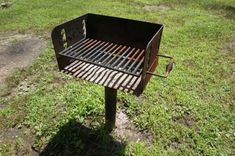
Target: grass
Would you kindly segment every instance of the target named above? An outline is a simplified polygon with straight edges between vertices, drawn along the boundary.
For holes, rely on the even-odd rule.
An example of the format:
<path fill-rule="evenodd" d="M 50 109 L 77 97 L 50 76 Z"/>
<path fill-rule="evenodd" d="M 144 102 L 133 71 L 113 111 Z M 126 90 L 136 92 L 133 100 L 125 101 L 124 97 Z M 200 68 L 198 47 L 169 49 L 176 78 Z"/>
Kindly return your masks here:
<path fill-rule="evenodd" d="M 126 111 L 135 124 L 141 129 L 148 129 L 153 133 L 154 143 L 150 148 L 143 142 L 121 142 L 123 148 L 116 148 L 116 154 L 123 155 L 235 155 L 234 133 L 235 121 L 234 109 L 235 97 L 234 74 L 234 61 L 235 23 L 234 19 L 235 9 L 235 3 L 231 0 L 213 0 L 203 1 L 181 0 L 177 1 L 169 0 L 131 0 L 127 1 L 121 0 L 89 1 L 81 0 L 76 2 L 72 1 L 53 0 L 49 1 L 40 0 L 36 1 L 23 0 L 19 1 L 15 0 L 10 8 L 0 10 L 0 32 L 12 31 L 25 32 L 31 31 L 41 34 L 48 32 L 57 24 L 89 12 L 163 23 L 165 25 L 161 47 L 161 53 L 169 53 L 175 57 L 176 65 L 172 75 L 167 79 L 152 78 L 141 98 L 119 92 L 118 100 L 124 102 Z M 91 126 L 92 132 L 98 135 L 102 148 L 109 152 L 109 145 L 115 142 L 116 138 L 106 136 L 102 129 L 96 128 L 102 126 L 104 110 L 103 87 L 79 80 L 74 79 L 64 74 L 58 73 L 53 50 L 50 43 L 47 50 L 28 68 L 15 71 L 7 80 L 8 87 L 2 94 L 6 94 L 27 78 L 35 88 L 24 94 L 16 92 L 15 96 L 0 96 L 0 104 L 4 105 L 0 110 L 0 131 L 3 135 L 12 128 L 23 127 L 31 131 L 31 136 L 35 138 L 32 146 L 37 150 L 42 151 L 54 137 L 60 146 L 68 145 L 70 150 L 78 153 L 87 149 L 86 144 L 79 135 L 71 136 L 65 135 L 61 128 L 73 125 L 70 121 L 75 120 L 83 125 L 86 119 L 91 118 L 98 122 L 98 126 Z M 15 141 L 4 138 L 0 146 L 0 155 L 19 155 L 19 145 L 22 152 L 24 145 L 22 140 Z M 163 5 L 170 9 L 158 11 L 147 11 L 142 8 L 146 5 Z M 224 46 L 228 44 L 234 44 L 231 46 Z M 165 68 L 161 65 L 160 69 Z"/>

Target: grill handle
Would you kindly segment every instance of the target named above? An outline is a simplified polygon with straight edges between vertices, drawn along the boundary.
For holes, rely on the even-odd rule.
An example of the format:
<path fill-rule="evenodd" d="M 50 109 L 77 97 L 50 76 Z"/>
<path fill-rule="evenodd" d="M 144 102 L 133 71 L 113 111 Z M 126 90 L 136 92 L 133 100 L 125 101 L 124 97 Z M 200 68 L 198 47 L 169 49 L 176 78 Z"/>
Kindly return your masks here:
<path fill-rule="evenodd" d="M 161 57 L 162 57 L 170 59 L 169 65 L 168 63 L 166 66 L 165 74 L 164 75 L 158 74 L 153 73 L 148 71 L 145 73 L 147 74 L 160 77 L 163 78 L 167 78 L 168 77 L 170 73 L 173 69 L 174 64 L 173 57 L 171 56 L 159 54 L 156 56 Z"/>

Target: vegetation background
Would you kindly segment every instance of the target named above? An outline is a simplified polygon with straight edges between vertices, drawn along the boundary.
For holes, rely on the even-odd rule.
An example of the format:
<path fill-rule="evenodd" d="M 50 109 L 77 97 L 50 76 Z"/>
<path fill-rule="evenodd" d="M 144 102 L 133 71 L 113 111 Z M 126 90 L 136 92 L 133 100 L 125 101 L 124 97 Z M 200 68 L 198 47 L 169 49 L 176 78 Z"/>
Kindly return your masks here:
<path fill-rule="evenodd" d="M 235 74 L 235 0 L 105 0 L 101 1 L 89 0 L 49 0 L 12 0 L 11 7 L 0 9 L 0 32 L 1 36 L 10 32 L 25 33 L 33 33 L 44 37 L 48 42 L 48 48 L 27 68 L 15 70 L 6 80 L 7 87 L 0 90 L 0 155 L 36 155 L 42 151 L 46 154 L 63 155 L 97 155 L 98 152 L 102 155 L 223 155 L 235 155 L 235 116 L 234 112 L 235 94 L 234 78 Z M 89 12 L 165 24 L 160 52 L 173 55 L 176 63 L 174 71 L 168 79 L 152 78 L 143 94 L 139 97 L 120 92 L 118 96 L 118 109 L 125 110 L 129 118 L 141 132 L 146 130 L 151 132 L 153 141 L 149 144 L 142 140 L 138 142 L 127 141 L 105 133 L 102 127 L 104 112 L 104 91 L 103 87 L 73 78 L 58 72 L 55 58 L 49 34 L 54 26 Z M 16 89 L 24 81 L 28 87 L 27 92 Z M 90 133 L 84 140 L 82 130 Z M 16 139 L 11 138 L 12 133 L 19 135 Z M 164 63 L 159 69 L 164 70 Z M 95 137 L 90 136 L 95 133 Z"/>

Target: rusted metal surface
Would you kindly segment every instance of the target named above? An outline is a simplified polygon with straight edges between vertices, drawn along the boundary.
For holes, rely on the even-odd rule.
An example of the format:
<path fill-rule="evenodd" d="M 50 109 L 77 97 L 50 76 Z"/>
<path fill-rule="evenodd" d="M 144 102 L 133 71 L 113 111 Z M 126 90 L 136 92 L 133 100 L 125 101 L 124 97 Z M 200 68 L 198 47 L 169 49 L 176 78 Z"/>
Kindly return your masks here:
<path fill-rule="evenodd" d="M 69 21 L 54 28 L 52 34 L 52 38 L 58 64 L 60 70 L 64 70 L 68 66 L 76 60 L 102 67 L 111 70 L 131 75 L 141 80 L 133 92 L 135 94 L 141 94 L 150 79 L 151 75 L 150 72 L 154 72 L 158 64 L 158 55 L 161 37 L 164 25 L 127 19 L 91 14 L 86 14 L 76 19 Z M 102 75 L 101 77 L 97 79 L 102 79 Z"/>
<path fill-rule="evenodd" d="M 105 99 L 106 125 L 107 129 L 112 129 L 115 124 L 116 102 L 117 90 L 120 90 L 132 93 L 136 95 L 140 95 L 149 81 L 152 75 L 157 76 L 161 76 L 153 73 L 158 65 L 160 41 L 164 25 L 133 20 L 107 16 L 92 14 L 87 14 L 62 24 L 54 28 L 52 32 L 52 39 L 58 64 L 60 70 L 68 74 L 105 86 Z M 166 72 L 167 76 L 173 67 L 173 64 L 168 64 Z"/>
<path fill-rule="evenodd" d="M 135 92 L 140 84 L 141 78 L 141 77 L 136 76 L 121 72 L 109 69 L 99 66 L 81 61 L 74 61 L 74 62 L 65 67 L 63 71 L 65 73 L 81 79 L 89 81 L 103 86 L 127 92 L 133 94 L 135 94 Z"/>
<path fill-rule="evenodd" d="M 107 130 L 110 131 L 114 128 L 115 124 L 116 114 L 116 102 L 117 94 L 117 90 L 112 88 L 106 87 L 105 88 L 105 121 L 106 125 L 105 125 Z"/>
<path fill-rule="evenodd" d="M 144 50 L 142 49 L 138 49 L 133 47 L 115 44 L 113 43 L 91 39 L 87 38 L 89 39 L 84 39 L 79 41 L 73 45 L 60 52 L 59 55 L 71 58 L 93 64 L 99 66 L 129 74 L 136 76 L 139 76 L 143 70 L 139 67 L 143 66 L 143 59 L 144 55 L 143 54 Z M 139 52 L 139 55 L 135 55 L 133 54 L 138 54 Z"/>
<path fill-rule="evenodd" d="M 173 62 L 173 57 L 165 55 L 158 55 L 156 56 L 165 58 L 170 59 L 170 61 L 167 65 L 165 70 L 165 74 L 163 75 L 159 74 L 155 74 L 154 71 L 151 70 L 146 72 L 148 73 L 146 74 L 156 76 L 163 78 L 167 78 L 172 70 L 173 70 L 174 60 Z M 150 67 L 151 69 L 153 69 L 151 68 L 155 66 L 155 61 Z"/>

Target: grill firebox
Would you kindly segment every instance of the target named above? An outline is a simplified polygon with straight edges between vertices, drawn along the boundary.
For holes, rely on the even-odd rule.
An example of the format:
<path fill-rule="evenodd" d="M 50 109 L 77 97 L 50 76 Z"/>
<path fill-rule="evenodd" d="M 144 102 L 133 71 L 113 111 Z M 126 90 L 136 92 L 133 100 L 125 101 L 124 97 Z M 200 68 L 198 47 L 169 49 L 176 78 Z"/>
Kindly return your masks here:
<path fill-rule="evenodd" d="M 106 112 L 106 119 L 107 127 L 110 129 L 115 125 L 116 98 L 117 90 L 120 90 L 132 93 L 140 96 L 151 77 L 150 75 L 161 76 L 157 74 L 153 74 L 158 64 L 158 58 L 163 55 L 158 55 L 160 42 L 163 29 L 163 25 L 120 18 L 93 14 L 86 14 L 76 19 L 69 21 L 54 28 L 52 32 L 52 39 L 58 64 L 60 70 L 68 74 L 105 86 Z M 166 75 L 170 72 L 174 64 L 170 63 L 166 69 Z M 163 56 L 171 59 L 169 56 Z"/>

